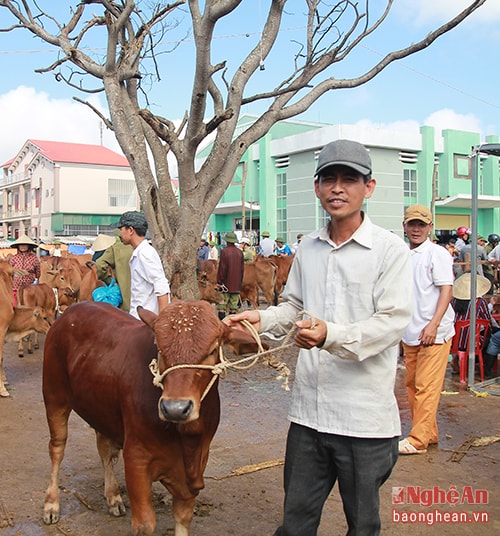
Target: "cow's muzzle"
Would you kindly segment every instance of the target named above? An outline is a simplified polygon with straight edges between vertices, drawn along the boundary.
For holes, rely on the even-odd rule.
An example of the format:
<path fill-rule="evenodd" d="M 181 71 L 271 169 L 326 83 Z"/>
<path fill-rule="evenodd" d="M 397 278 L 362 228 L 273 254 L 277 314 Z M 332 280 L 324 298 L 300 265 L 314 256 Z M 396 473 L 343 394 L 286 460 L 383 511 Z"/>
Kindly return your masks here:
<path fill-rule="evenodd" d="M 185 422 L 189 420 L 193 410 L 194 406 L 193 402 L 187 398 L 187 400 L 167 399 L 161 398 L 159 405 L 161 415 L 165 420 L 173 422 Z"/>

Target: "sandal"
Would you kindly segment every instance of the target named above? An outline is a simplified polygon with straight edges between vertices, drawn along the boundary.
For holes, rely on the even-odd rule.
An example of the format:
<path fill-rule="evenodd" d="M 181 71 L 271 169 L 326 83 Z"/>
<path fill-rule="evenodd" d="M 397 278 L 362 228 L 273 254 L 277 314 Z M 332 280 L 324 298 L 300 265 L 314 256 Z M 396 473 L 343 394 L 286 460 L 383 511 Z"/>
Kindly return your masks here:
<path fill-rule="evenodd" d="M 411 444 L 407 438 L 404 439 L 399 441 L 399 454 L 402 455 L 423 454 L 427 452 L 427 449 L 417 449 Z"/>

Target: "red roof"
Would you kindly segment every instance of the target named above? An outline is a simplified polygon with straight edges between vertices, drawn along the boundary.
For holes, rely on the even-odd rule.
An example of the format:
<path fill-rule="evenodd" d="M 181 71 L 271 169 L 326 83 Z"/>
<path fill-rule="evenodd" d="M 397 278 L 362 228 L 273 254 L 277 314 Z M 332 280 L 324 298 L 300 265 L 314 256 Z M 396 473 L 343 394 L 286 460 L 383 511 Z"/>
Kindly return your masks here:
<path fill-rule="evenodd" d="M 101 145 L 94 145 L 29 139 L 29 142 L 40 148 L 41 153 L 54 162 L 63 163 L 95 164 L 100 165 L 126 167 L 130 167 L 128 160 L 123 156 Z"/>

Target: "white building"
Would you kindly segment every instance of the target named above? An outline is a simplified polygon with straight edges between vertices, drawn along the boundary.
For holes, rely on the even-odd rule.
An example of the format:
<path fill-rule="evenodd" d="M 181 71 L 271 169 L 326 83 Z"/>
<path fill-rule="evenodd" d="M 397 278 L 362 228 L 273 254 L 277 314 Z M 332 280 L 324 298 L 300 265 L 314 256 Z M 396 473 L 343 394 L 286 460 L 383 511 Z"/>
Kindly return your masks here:
<path fill-rule="evenodd" d="M 110 223 L 116 222 L 120 214 L 128 210 L 137 210 L 140 205 L 133 174 L 125 157 L 102 146 L 29 139 L 25 142 L 17 155 L 2 165 L 3 174 L 0 180 L 0 238 L 16 238 L 24 233 L 34 239 L 49 240 L 54 236 L 96 235 L 109 230 Z"/>

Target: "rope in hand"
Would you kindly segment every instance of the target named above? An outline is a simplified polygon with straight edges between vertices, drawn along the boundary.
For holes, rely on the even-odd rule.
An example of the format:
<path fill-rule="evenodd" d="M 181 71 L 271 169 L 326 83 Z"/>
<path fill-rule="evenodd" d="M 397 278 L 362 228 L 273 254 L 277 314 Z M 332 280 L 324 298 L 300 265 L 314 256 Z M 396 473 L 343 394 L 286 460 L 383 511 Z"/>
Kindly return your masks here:
<path fill-rule="evenodd" d="M 285 337 L 283 342 L 280 346 L 268 350 L 264 350 L 260 337 L 254 327 L 248 321 L 244 320 L 240 323 L 247 328 L 256 341 L 258 348 L 258 352 L 250 356 L 234 361 L 228 360 L 224 354 L 222 344 L 219 348 L 219 356 L 220 362 L 215 365 L 189 364 L 183 364 L 175 365 L 166 369 L 163 373 L 159 373 L 159 360 L 154 358 L 148 366 L 153 376 L 153 383 L 156 387 L 163 388 L 163 379 L 171 372 L 175 370 L 193 368 L 200 369 L 211 370 L 213 375 L 200 400 L 201 403 L 219 376 L 223 378 L 227 376 L 228 370 L 246 370 L 252 367 L 258 362 L 260 358 L 266 358 L 262 361 L 267 365 L 277 370 L 279 374 L 276 379 L 283 381 L 282 388 L 287 391 L 290 391 L 288 378 L 290 374 L 290 370 L 284 361 L 280 360 L 276 355 L 280 355 L 287 349 L 295 345 L 289 341 L 297 329 L 295 323 Z M 309 329 L 314 329 L 317 320 L 306 310 L 302 310 L 297 315 L 297 320 L 304 315 L 310 316 L 311 320 L 311 325 Z"/>

